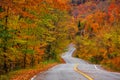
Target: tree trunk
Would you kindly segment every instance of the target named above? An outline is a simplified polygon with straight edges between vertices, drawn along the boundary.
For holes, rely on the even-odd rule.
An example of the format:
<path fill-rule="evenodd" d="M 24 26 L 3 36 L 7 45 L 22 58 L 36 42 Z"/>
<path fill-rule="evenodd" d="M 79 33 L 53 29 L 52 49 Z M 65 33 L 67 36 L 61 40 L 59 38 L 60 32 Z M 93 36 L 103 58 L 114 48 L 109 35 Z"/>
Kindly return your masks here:
<path fill-rule="evenodd" d="M 26 68 L 26 52 L 24 55 L 23 67 L 24 68 Z"/>
<path fill-rule="evenodd" d="M 8 72 L 7 67 L 7 56 L 4 54 L 3 58 L 4 56 L 4 63 L 3 68 L 6 74 Z"/>

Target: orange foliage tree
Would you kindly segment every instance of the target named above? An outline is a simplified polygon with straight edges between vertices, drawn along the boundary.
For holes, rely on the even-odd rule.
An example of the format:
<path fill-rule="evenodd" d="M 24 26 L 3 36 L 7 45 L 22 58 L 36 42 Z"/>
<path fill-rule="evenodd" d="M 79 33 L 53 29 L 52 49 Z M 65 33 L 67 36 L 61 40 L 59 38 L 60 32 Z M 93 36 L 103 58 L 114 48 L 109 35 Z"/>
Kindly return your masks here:
<path fill-rule="evenodd" d="M 62 41 L 67 40 L 67 32 L 68 34 L 66 23 L 64 22 L 68 21 L 66 19 L 70 16 L 66 13 L 69 9 L 68 0 L 60 1 L 62 0 L 1 0 L 0 3 L 0 51 L 0 73 L 4 73 L 19 68 L 25 68 L 39 63 L 44 60 L 43 58 L 45 54 L 45 50 L 46 50 L 48 45 L 52 43 L 52 45 L 51 54 L 53 50 L 54 52 L 55 50 L 55 57 L 59 57 L 57 56 L 56 55 L 59 55 L 56 53 L 60 53 L 63 45 L 59 44 Z M 57 47 L 54 46 L 56 46 L 55 44 L 57 43 Z M 48 55 L 52 55 L 50 54 L 48 53 Z M 50 56 L 50 57 L 54 56 L 54 55 Z M 65 28 L 65 30 L 62 29 Z"/>

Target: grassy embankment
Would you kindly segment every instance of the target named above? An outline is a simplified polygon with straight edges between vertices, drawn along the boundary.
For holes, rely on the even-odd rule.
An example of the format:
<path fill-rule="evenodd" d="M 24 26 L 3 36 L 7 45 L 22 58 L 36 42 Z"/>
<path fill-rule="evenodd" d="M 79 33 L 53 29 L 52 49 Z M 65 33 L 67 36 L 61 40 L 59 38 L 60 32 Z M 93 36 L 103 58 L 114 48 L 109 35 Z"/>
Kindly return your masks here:
<path fill-rule="evenodd" d="M 55 60 L 50 60 L 52 61 L 48 61 L 42 62 L 42 63 L 30 68 L 22 69 L 14 71 L 9 72 L 8 74 L 2 75 L 0 76 L 0 80 L 29 80 L 35 75 L 41 72 L 45 71 L 54 66 L 60 63 L 61 62 L 56 62 Z M 65 62 L 61 59 L 62 64 L 63 63 Z"/>

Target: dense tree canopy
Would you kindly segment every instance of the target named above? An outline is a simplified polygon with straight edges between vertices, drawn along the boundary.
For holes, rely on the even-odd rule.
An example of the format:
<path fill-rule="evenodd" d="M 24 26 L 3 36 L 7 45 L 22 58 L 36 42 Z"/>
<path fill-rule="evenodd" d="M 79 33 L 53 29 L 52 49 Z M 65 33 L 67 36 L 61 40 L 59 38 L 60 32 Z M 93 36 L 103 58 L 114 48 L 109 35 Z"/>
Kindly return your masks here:
<path fill-rule="evenodd" d="M 67 45 L 71 42 L 75 42 L 77 50 L 76 55 L 78 57 L 91 61 L 91 62 L 106 65 L 106 66 L 115 70 L 120 71 L 120 67 L 119 69 L 120 63 L 120 38 L 119 40 L 120 36 L 119 37 L 120 31 L 120 6 L 120 2 L 116 0 L 0 0 L 0 74 L 3 74 L 9 72 L 9 71 L 23 68 L 32 67 L 35 65 L 40 64 L 42 61 L 55 59 L 54 60 L 59 62 L 61 53 L 62 53 Z"/>
<path fill-rule="evenodd" d="M 61 0 L 15 0 L 0 0 L 0 67 L 0 72 L 1 74 L 13 70 L 21 68 L 24 68 L 38 64 L 44 60 L 54 59 L 58 61 L 60 61 L 60 57 L 59 56 L 62 52 L 66 45 L 67 44 L 68 44 L 70 39 L 69 38 L 71 35 L 67 33 L 70 33 L 69 28 L 70 30 L 70 25 L 68 25 L 71 20 L 70 16 L 68 13 L 70 8 L 68 0 L 61 1 Z"/>
<path fill-rule="evenodd" d="M 103 2 L 102 1 L 96 4 L 97 3 L 93 3 L 87 2 L 85 4 L 81 4 L 77 9 L 79 13 L 77 17 L 77 22 L 79 23 L 80 27 L 85 27 L 81 29 L 79 29 L 80 34 L 76 36 L 77 48 L 78 52 L 77 50 L 76 56 L 87 60 L 94 63 L 99 64 L 101 64 L 108 68 L 109 68 L 116 71 L 120 71 L 120 67 L 119 69 L 120 63 L 120 53 L 119 46 L 120 46 L 119 42 L 120 35 L 119 37 L 120 29 L 120 8 L 120 2 L 119 2 L 115 0 L 107 1 L 107 0 Z M 89 5 L 92 5 L 92 6 L 91 6 L 84 12 L 86 15 L 83 14 L 83 11 L 79 11 L 82 10 L 78 8 L 80 8 L 84 9 L 84 8 Z M 104 10 L 100 8 L 100 4 L 104 9 Z M 82 31 L 84 30 L 84 35 L 82 35 Z M 91 8 L 93 5 L 93 7 L 94 9 Z M 94 4 L 95 4 L 94 7 L 93 4 Z M 101 4 L 102 2 L 102 6 Z M 82 15 L 84 16 L 81 16 Z"/>

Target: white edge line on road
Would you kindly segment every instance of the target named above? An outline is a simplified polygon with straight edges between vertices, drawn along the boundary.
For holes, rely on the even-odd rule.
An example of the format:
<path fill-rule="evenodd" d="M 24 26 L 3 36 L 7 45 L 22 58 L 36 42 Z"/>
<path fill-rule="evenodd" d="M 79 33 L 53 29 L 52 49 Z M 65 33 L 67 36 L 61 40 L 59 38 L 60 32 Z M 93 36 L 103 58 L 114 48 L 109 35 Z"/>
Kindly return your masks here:
<path fill-rule="evenodd" d="M 37 76 L 36 75 L 32 77 L 31 80 L 35 80 L 33 79 Z"/>
<path fill-rule="evenodd" d="M 99 70 L 95 64 L 94 66 L 96 70 Z"/>

